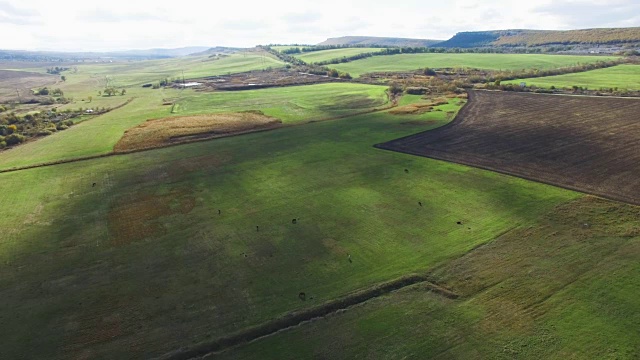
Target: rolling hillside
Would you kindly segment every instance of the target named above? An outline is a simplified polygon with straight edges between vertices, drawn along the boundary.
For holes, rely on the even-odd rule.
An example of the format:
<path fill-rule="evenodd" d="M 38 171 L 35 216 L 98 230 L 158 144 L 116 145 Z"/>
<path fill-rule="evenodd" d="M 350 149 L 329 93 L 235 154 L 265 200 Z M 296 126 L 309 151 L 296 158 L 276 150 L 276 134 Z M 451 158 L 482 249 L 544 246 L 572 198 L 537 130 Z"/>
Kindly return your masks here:
<path fill-rule="evenodd" d="M 438 47 L 456 47 L 465 48 L 495 46 L 536 46 L 559 45 L 573 45 L 577 44 L 590 45 L 607 45 L 624 44 L 640 42 L 640 27 L 632 28 L 615 28 L 587 29 L 563 31 L 535 30 L 506 30 L 490 31 L 462 32 L 457 34 L 449 40 L 437 44 Z"/>
<path fill-rule="evenodd" d="M 382 37 L 351 36 L 343 36 L 345 37 L 331 38 L 317 45 L 371 45 L 386 46 L 409 47 L 429 47 L 441 42 L 441 40 L 418 39 L 404 38 Z"/>

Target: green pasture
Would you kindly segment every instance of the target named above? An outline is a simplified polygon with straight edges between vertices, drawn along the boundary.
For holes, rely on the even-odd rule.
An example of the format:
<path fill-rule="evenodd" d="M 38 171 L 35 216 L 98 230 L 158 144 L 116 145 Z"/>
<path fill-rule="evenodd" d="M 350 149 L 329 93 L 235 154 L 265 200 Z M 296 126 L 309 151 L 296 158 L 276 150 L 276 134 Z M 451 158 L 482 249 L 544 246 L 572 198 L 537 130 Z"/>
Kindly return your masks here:
<path fill-rule="evenodd" d="M 156 117 L 259 110 L 290 125 L 274 130 L 154 150 L 0 174 L 0 336 L 3 340 L 2 358 L 95 359 L 153 358 L 338 298 L 351 292 L 412 273 L 428 273 L 432 280 L 460 295 L 457 300 L 446 299 L 418 284 L 361 305 L 239 347 L 219 356 L 231 359 L 388 359 L 421 358 L 571 359 L 594 358 L 633 359 L 640 350 L 637 289 L 640 285 L 640 209 L 554 187 L 456 164 L 376 149 L 372 145 L 446 125 L 464 103 L 459 98 L 422 115 L 394 115 L 384 111 L 356 115 L 389 105 L 384 86 L 338 83 L 231 92 L 144 88 L 140 85 L 174 77 L 197 78 L 285 65 L 269 55 L 240 53 L 220 58 L 196 57 L 128 63 L 84 64 L 64 73 L 68 81 L 56 84 L 75 101 L 59 108 L 115 107 L 130 99 L 130 104 L 101 116 L 84 115 L 69 129 L 0 153 L 0 169 L 109 153 L 126 130 Z M 580 56 L 474 54 L 413 54 L 375 57 L 334 66 L 355 76 L 368 72 L 463 67 L 493 69 L 554 68 L 613 58 Z M 588 76 L 588 88 L 618 87 L 637 76 L 637 66 L 621 66 L 566 76 Z M 128 90 L 126 95 L 97 96 L 107 85 Z M 405 95 L 398 105 L 429 101 L 418 96 Z M 301 55 L 334 56 L 337 52 L 324 51 Z"/>
<path fill-rule="evenodd" d="M 385 105 L 388 101 L 385 93 L 386 87 L 346 83 L 331 83 L 300 87 L 288 87 L 236 92 L 196 92 L 192 90 L 134 88 L 126 96 L 100 97 L 94 95 L 93 104 L 116 106 L 131 97 L 134 101 L 121 108 L 83 122 L 64 131 L 0 153 L 0 169 L 41 163 L 64 159 L 108 153 L 122 136 L 126 130 L 150 119 L 172 116 L 255 110 L 261 110 L 266 114 L 281 119 L 285 124 L 327 119 L 365 111 Z M 162 104 L 166 101 L 179 103 L 179 113 L 171 113 L 171 106 Z M 70 86 L 74 86 L 74 80 L 69 80 Z M 76 90 L 81 93 L 83 84 Z"/>
<path fill-rule="evenodd" d="M 640 301 L 633 293 L 640 285 L 640 267 L 636 258 L 640 253 L 640 208 L 592 198 L 584 198 L 565 204 L 541 217 L 535 226 L 519 227 L 491 243 L 447 264 L 432 272 L 432 279 L 462 296 L 455 301 L 430 292 L 424 286 L 418 285 L 387 295 L 341 313 L 291 329 L 232 350 L 218 357 L 222 359 L 312 359 L 316 358 L 351 359 L 360 357 L 382 359 L 415 358 L 480 359 L 635 359 L 640 343 L 639 313 Z M 590 223 L 591 229 L 576 223 L 577 218 Z"/>
<path fill-rule="evenodd" d="M 580 195 L 569 191 L 464 166 L 376 149 L 374 144 L 446 124 L 446 111 L 458 109 L 457 98 L 437 111 L 415 116 L 391 115 L 383 112 L 132 154 L 9 173 L 0 174 L 0 230 L 0 287 L 3 351 L 6 358 L 148 358 L 272 319 L 293 310 L 317 305 L 355 290 L 417 271 L 422 272 L 457 257 L 515 227 L 534 225 L 540 215 Z M 306 302 L 297 297 L 302 290 L 309 296 Z M 405 101 L 422 101 L 416 96 Z"/>
<path fill-rule="evenodd" d="M 112 86 L 119 87 L 126 87 L 137 86 L 147 83 L 156 83 L 166 78 L 173 79 L 182 79 L 184 73 L 185 79 L 199 78 L 217 75 L 223 75 L 272 68 L 276 68 L 284 66 L 283 62 L 267 52 L 243 52 L 220 57 L 214 56 L 191 56 L 167 59 L 106 63 L 86 63 L 75 65 L 64 65 L 71 68 L 76 67 L 78 71 L 71 70 L 61 73 L 70 79 L 78 73 L 88 74 L 99 84 L 105 83 L 107 78 Z M 46 73 L 46 67 L 35 66 L 30 68 L 20 69 L 18 70 Z M 6 68 L 11 65 L 4 63 Z"/>
<path fill-rule="evenodd" d="M 313 63 L 320 62 L 347 57 L 353 56 L 364 53 L 374 52 L 378 52 L 383 49 L 377 48 L 344 48 L 342 49 L 336 49 L 317 51 L 298 54 L 294 54 L 292 55 L 308 63 Z"/>
<path fill-rule="evenodd" d="M 245 52 L 222 57 L 194 56 L 168 59 L 141 61 L 86 64 L 62 64 L 71 69 L 61 73 L 66 77 L 66 81 L 58 80 L 56 84 L 48 87 L 63 89 L 65 97 L 73 99 L 72 103 L 56 105 L 58 109 L 62 110 L 66 109 L 115 107 L 122 104 L 130 98 L 149 98 L 158 99 L 158 94 L 149 93 L 150 88 L 140 88 L 144 84 L 155 84 L 164 79 L 188 79 L 267 69 L 281 67 L 285 64 L 266 52 Z M 21 71 L 46 73 L 46 68 L 52 65 L 38 66 L 35 62 L 33 67 L 21 67 L 15 71 Z M 107 86 L 118 89 L 118 95 L 112 96 L 101 94 Z M 10 68 L 12 63 L 1 63 L 2 67 Z M 127 90 L 124 96 L 119 95 L 122 89 Z"/>
<path fill-rule="evenodd" d="M 630 90 L 640 90 L 640 65 L 619 65 L 613 67 L 577 73 L 526 79 L 521 79 L 505 82 L 503 83 L 511 83 L 518 84 L 522 82 L 526 82 L 528 86 L 535 86 L 543 88 L 549 88 L 553 86 L 557 88 L 570 88 L 577 86 L 594 90 L 605 88 L 607 89 L 614 88 Z"/>
<path fill-rule="evenodd" d="M 425 68 L 475 68 L 493 70 L 515 70 L 536 68 L 543 69 L 565 67 L 582 63 L 589 63 L 616 59 L 618 57 L 606 56 L 551 55 L 525 54 L 436 54 L 405 54 L 385 56 L 376 56 L 351 62 L 334 65 L 331 66 L 342 72 L 347 72 L 354 76 L 359 76 L 365 73 L 375 72 L 410 71 Z"/>

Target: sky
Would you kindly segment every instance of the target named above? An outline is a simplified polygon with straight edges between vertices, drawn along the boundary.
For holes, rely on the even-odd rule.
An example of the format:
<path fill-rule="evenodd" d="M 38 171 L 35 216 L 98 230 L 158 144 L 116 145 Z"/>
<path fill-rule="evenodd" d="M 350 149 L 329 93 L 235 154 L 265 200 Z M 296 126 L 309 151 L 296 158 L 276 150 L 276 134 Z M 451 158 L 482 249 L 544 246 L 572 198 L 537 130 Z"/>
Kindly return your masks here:
<path fill-rule="evenodd" d="M 350 35 L 401 37 L 446 40 L 458 32 L 505 29 L 571 29 L 601 27 L 623 27 L 640 26 L 640 0 L 494 0 L 490 1 L 468 0 L 433 1 L 429 0 L 324 0 L 320 1 L 284 0 L 205 1 L 201 0 L 111 0 L 107 1 L 49 0 L 0 0 L 0 49 L 75 51 L 102 51 L 199 46 L 251 47 L 260 44 L 316 44 L 328 38 Z"/>

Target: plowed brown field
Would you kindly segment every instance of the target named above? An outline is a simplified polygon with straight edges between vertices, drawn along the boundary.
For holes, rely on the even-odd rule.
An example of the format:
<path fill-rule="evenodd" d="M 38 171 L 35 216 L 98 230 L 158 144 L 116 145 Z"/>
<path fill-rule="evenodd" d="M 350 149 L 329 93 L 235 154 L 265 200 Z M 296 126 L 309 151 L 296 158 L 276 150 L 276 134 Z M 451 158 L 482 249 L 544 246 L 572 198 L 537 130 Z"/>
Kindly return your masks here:
<path fill-rule="evenodd" d="M 604 98 L 544 95 L 521 93 L 471 91 L 469 97 L 469 102 L 453 122 L 440 128 L 376 145 L 379 148 L 454 162 L 487 169 L 630 203 L 640 205 L 640 100 L 627 98 Z"/>
<path fill-rule="evenodd" d="M 31 89 L 47 86 L 55 84 L 58 79 L 56 76 L 31 72 L 18 71 L 0 70 L 0 103 L 5 103 L 17 100 L 26 101 L 30 99 L 35 98 Z"/>

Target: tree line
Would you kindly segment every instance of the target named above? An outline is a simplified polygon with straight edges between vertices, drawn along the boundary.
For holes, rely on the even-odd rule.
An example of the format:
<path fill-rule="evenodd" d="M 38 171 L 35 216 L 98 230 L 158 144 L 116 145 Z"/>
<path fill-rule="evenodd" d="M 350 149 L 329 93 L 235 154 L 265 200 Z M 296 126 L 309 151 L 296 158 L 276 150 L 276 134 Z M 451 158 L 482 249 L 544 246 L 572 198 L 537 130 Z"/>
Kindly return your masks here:
<path fill-rule="evenodd" d="M 46 72 L 49 74 L 60 75 L 61 73 L 61 72 L 69 70 L 71 68 L 65 67 L 60 67 L 56 66 L 56 67 L 47 68 Z"/>

